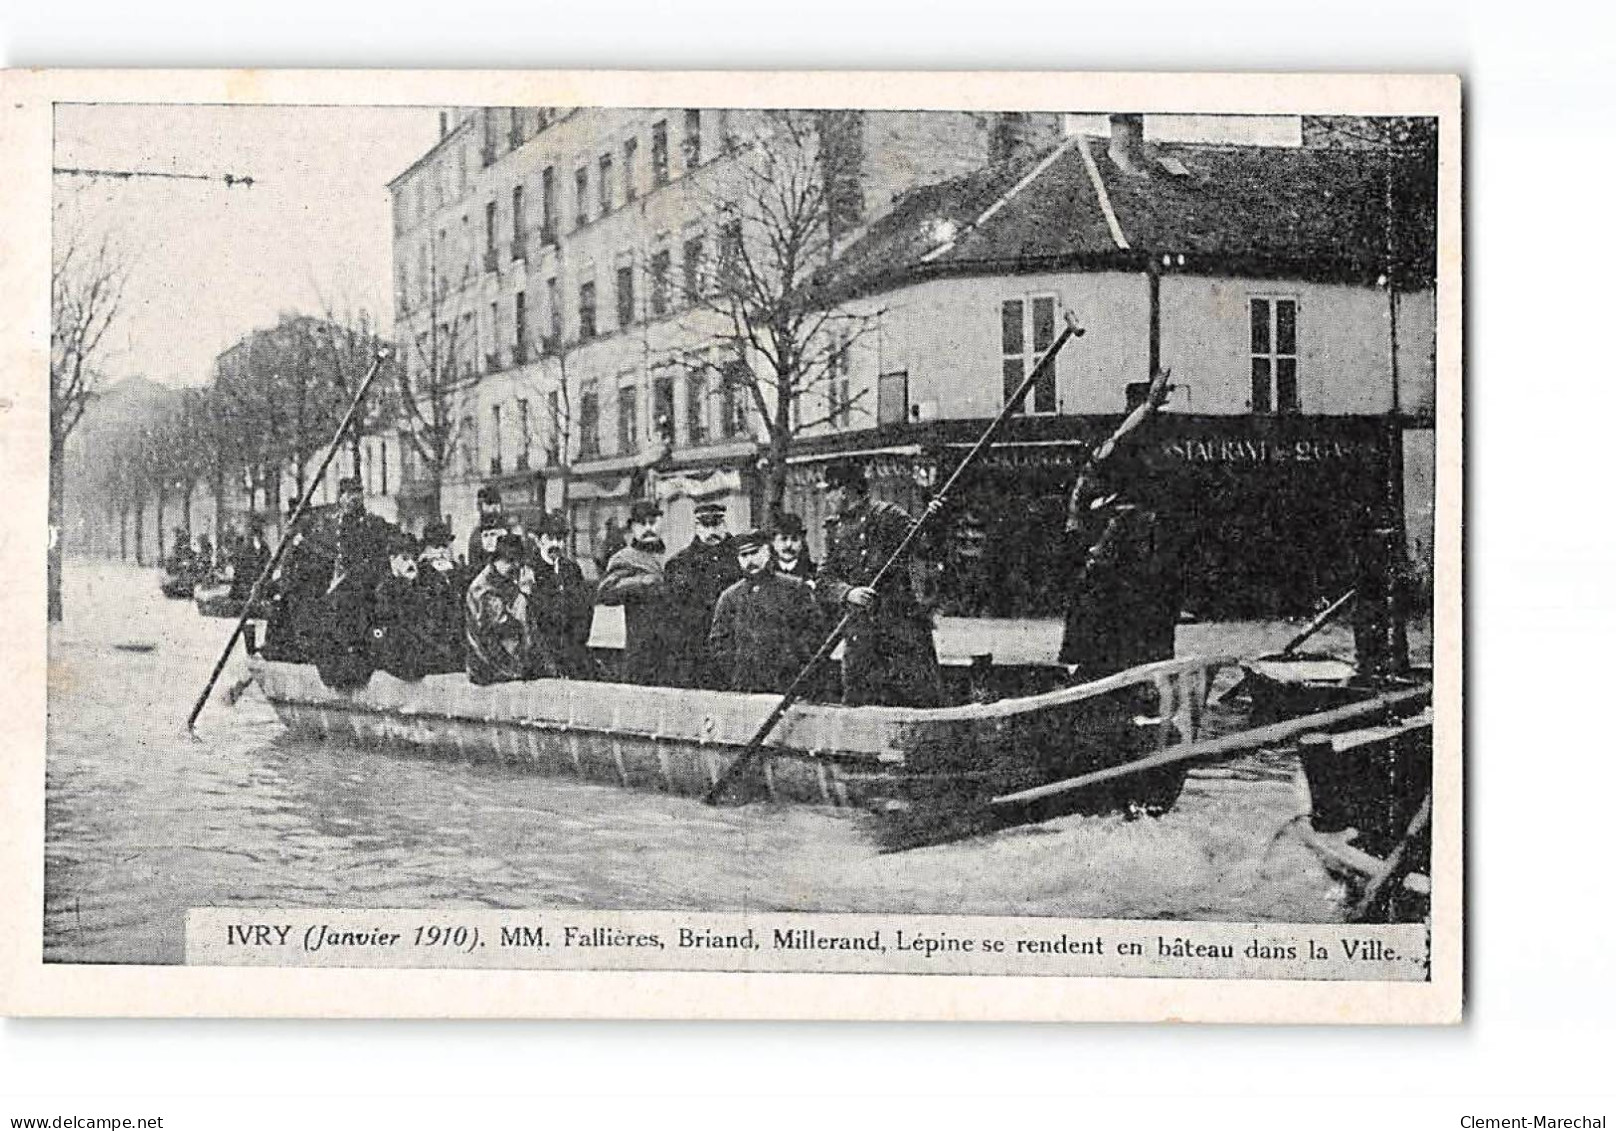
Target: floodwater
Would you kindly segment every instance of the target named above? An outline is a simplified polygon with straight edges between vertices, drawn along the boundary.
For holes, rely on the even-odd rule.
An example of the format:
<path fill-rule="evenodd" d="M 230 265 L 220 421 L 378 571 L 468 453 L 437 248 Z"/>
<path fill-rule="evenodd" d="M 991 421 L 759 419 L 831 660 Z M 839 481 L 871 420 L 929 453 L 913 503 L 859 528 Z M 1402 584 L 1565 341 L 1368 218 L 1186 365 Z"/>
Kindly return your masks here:
<path fill-rule="evenodd" d="M 156 571 L 82 560 L 68 563 L 65 622 L 51 633 L 46 814 L 45 955 L 51 962 L 182 962 L 184 910 L 207 906 L 833 911 L 1326 922 L 1339 917 L 1339 890 L 1287 828 L 1302 804 L 1288 759 L 1261 755 L 1194 771 L 1177 807 L 1162 819 L 1074 818 L 906 852 L 882 852 L 867 815 L 803 807 L 709 808 L 696 800 L 537 776 L 499 765 L 437 762 L 358 747 L 291 740 L 255 687 L 229 706 L 223 692 L 246 672 L 234 656 L 191 738 L 182 724 L 234 622 L 200 618 L 191 603 L 162 599 Z M 1285 638 L 1289 625 L 1186 628 L 1196 648 L 1211 642 L 1237 651 Z"/>

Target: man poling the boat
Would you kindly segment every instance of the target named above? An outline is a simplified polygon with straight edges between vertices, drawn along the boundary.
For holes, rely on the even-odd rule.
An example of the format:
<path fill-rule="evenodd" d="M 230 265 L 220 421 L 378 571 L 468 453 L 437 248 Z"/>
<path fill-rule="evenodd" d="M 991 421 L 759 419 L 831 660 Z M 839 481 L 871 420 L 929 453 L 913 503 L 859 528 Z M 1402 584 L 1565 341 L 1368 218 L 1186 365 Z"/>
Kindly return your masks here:
<path fill-rule="evenodd" d="M 914 539 L 907 557 L 879 589 L 872 582 L 883 563 L 894 557 L 916 523 L 905 511 L 893 504 L 872 500 L 864 467 L 854 462 L 839 462 L 827 468 L 822 486 L 828 506 L 838 517 L 837 531 L 817 578 L 818 597 L 833 614 L 850 613 L 843 660 L 843 703 L 850 706 L 875 705 L 928 707 L 942 704 L 941 674 L 933 634 L 931 610 L 937 596 L 931 564 L 914 552 Z"/>
<path fill-rule="evenodd" d="M 342 478 L 338 488 L 338 515 L 335 526 L 335 559 L 322 604 L 325 621 L 315 660 L 322 678 L 332 687 L 351 687 L 365 684 L 373 670 L 370 633 L 377 587 L 388 568 L 388 547 L 395 529 L 383 519 L 366 511 L 362 481 L 356 476 Z"/>
<path fill-rule="evenodd" d="M 864 587 L 876 593 L 888 574 L 898 565 L 928 523 L 943 510 L 947 497 L 965 473 L 991 445 L 995 437 L 1012 414 L 1016 413 L 1036 382 L 1044 377 L 1055 358 L 1069 341 L 1085 332 L 1069 308 L 1064 311 L 1066 324 L 1049 348 L 1023 379 L 1014 392 L 1007 396 L 1001 410 L 958 464 L 928 505 L 926 510 Z M 761 749 L 764 741 L 784 716 L 796 698 L 810 688 L 816 668 L 829 657 L 849 627 L 853 614 L 851 607 L 841 618 L 756 731 L 741 754 L 735 758 L 704 796 L 707 803 L 716 804 L 732 782 L 749 768 Z"/>

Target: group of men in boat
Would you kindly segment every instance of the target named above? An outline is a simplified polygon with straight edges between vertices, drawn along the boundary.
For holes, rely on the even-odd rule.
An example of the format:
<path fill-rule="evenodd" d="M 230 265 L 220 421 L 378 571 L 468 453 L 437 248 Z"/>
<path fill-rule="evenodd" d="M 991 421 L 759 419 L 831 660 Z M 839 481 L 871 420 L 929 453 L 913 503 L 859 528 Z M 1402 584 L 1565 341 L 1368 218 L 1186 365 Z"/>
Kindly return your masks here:
<path fill-rule="evenodd" d="M 292 530 L 293 544 L 272 581 L 265 657 L 314 664 L 331 686 L 361 686 L 377 668 L 406 679 L 462 670 L 478 685 L 541 678 L 594 679 L 603 675 L 588 645 L 595 604 L 623 607 L 626 640 L 614 679 L 641 684 L 749 692 L 783 692 L 845 615 L 841 688 L 822 677 L 804 689 L 807 696 L 860 705 L 938 706 L 944 698 L 933 632 L 938 573 L 921 548 L 911 551 L 872 586 L 915 522 L 901 507 L 872 499 L 863 466 L 848 461 L 828 466 L 821 484 L 829 514 L 824 562 L 809 558 L 802 519 L 784 513 L 771 529 L 731 533 L 723 503 L 699 502 L 693 542 L 669 556 L 658 530 L 662 511 L 650 500 L 632 504 L 623 546 L 608 559 L 596 585 L 566 553 L 569 529 L 563 516 L 547 512 L 527 531 L 505 514 L 496 488 L 484 487 L 464 566 L 456 562 L 447 525 L 429 522 L 420 541 L 365 510 L 358 479 L 340 482 L 336 515 Z M 1114 479 L 1090 474 L 1072 492 L 1066 529 L 1074 544 L 1074 588 L 1060 660 L 1085 679 L 1170 655 L 1178 608 L 1155 541 L 1154 517 L 1125 499 Z"/>

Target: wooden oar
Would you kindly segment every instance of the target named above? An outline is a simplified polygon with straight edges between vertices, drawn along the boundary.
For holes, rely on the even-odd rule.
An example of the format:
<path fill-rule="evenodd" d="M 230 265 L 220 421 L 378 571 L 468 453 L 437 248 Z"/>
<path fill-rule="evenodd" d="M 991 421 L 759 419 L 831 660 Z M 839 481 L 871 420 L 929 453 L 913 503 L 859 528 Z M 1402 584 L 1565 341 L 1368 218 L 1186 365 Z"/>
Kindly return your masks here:
<path fill-rule="evenodd" d="M 1287 740 L 1307 732 L 1328 728 L 1431 697 L 1431 687 L 1424 686 L 1381 696 L 1369 700 L 1217 738 L 1180 745 L 1155 754 L 1060 781 L 992 798 L 988 803 L 997 806 L 1020 805 L 1079 790 L 1107 781 L 1152 769 L 1187 761 L 1227 755 Z"/>
<path fill-rule="evenodd" d="M 1288 656 L 1329 623 L 1356 597 L 1357 592 L 1354 587 L 1333 602 L 1298 633 L 1290 639 L 1276 655 L 1280 657 Z M 1213 697 L 1207 707 L 1216 707 L 1225 700 L 1239 694 L 1251 676 L 1247 672 L 1225 691 Z M 1250 657 L 1255 660 L 1264 657 Z"/>
<path fill-rule="evenodd" d="M 375 358 L 306 487 L 286 525 L 286 532 L 254 583 L 235 627 L 187 719 L 186 730 L 193 732 L 196 721 L 251 616 L 263 585 L 280 561 L 293 541 L 292 534 L 348 431 L 357 418 L 363 401 L 390 351 L 385 347 L 377 350 Z"/>
<path fill-rule="evenodd" d="M 908 533 L 865 586 L 877 589 L 890 572 L 905 556 L 926 524 L 942 510 L 949 493 L 964 473 L 992 443 L 997 433 L 1018 408 L 1067 342 L 1086 333 L 1069 309 L 1064 312 L 1066 326 L 1015 391 L 1007 397 L 1001 410 L 930 501 L 921 516 L 911 524 Z M 813 656 L 798 673 L 742 752 L 732 761 L 705 796 L 706 804 L 716 804 L 728 787 L 757 757 L 765 740 L 806 687 L 811 676 L 842 639 L 856 612 L 851 609 L 844 614 Z"/>

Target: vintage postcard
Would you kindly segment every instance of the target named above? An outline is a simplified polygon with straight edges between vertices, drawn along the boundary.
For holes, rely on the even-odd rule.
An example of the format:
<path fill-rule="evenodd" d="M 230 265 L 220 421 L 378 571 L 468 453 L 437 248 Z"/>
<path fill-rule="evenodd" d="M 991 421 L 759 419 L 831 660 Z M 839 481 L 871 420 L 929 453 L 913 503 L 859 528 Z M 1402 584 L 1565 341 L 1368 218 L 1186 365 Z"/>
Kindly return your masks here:
<path fill-rule="evenodd" d="M 1445 76 L 59 71 L 0 75 L 5 193 L 0 238 L 6 672 L 0 830 L 0 1005 L 8 1014 L 629 1017 L 1456 1022 L 1462 1009 L 1460 88 Z"/>

